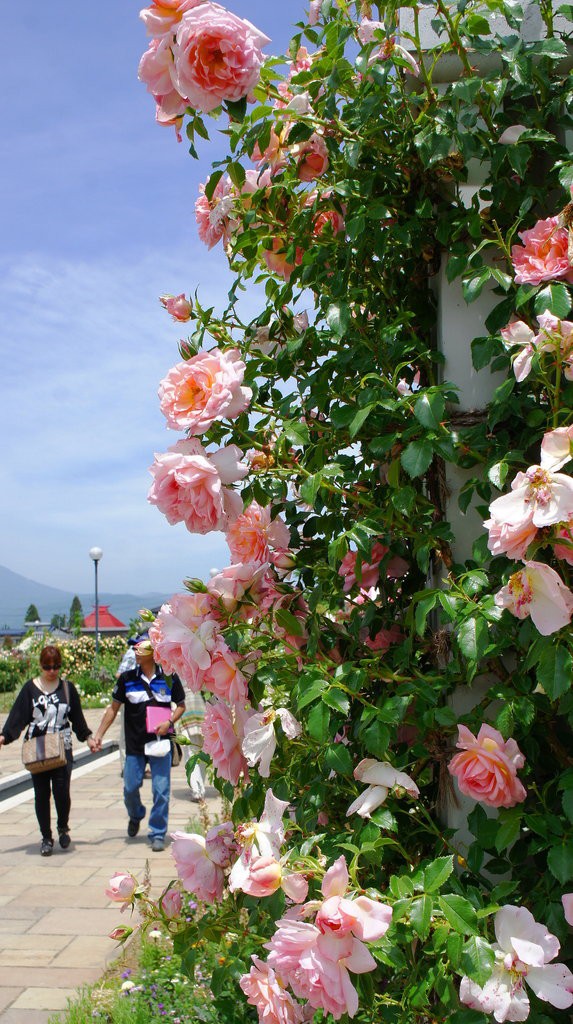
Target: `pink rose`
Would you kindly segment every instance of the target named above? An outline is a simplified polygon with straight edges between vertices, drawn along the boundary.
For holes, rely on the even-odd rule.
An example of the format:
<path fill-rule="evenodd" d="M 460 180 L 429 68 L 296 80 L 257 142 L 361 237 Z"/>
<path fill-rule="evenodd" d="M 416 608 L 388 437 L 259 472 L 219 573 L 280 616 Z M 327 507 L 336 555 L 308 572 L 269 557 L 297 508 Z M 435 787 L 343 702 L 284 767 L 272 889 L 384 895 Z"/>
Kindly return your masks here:
<path fill-rule="evenodd" d="M 160 906 L 167 919 L 171 920 L 177 918 L 181 913 L 182 905 L 183 901 L 181 892 L 178 889 L 170 888 L 160 897 Z"/>
<path fill-rule="evenodd" d="M 248 780 L 248 765 L 241 748 L 244 731 L 244 723 L 249 713 L 240 705 L 229 706 L 217 697 L 214 701 L 207 703 L 204 722 L 202 729 L 204 740 L 203 749 L 211 758 L 218 775 L 236 786 L 242 773 Z"/>
<path fill-rule="evenodd" d="M 247 680 L 238 667 L 238 657 L 223 640 L 220 640 L 213 649 L 209 667 L 202 676 L 202 687 L 232 704 L 237 704 L 246 700 L 248 695 Z"/>
<path fill-rule="evenodd" d="M 378 585 L 380 572 L 380 564 L 389 551 L 388 547 L 376 541 L 372 547 L 370 562 L 363 561 L 357 552 L 351 551 L 346 554 L 341 563 L 338 572 L 344 579 L 343 593 L 348 593 L 358 581 L 361 588 L 365 590 Z M 395 556 L 387 563 L 386 574 L 391 580 L 403 577 L 408 570 L 408 564 L 400 556 Z"/>
<path fill-rule="evenodd" d="M 507 609 L 520 620 L 530 616 L 538 631 L 544 636 L 551 635 L 569 623 L 573 614 L 573 593 L 568 589 L 555 571 L 546 564 L 534 561 L 526 561 L 522 570 L 513 574 L 506 585 L 494 597 L 495 603 L 498 607 Z"/>
<path fill-rule="evenodd" d="M 224 883 L 224 873 L 222 868 L 211 859 L 206 848 L 206 841 L 204 836 L 177 831 L 171 835 L 173 841 L 171 845 L 171 853 L 175 861 L 178 875 L 185 889 L 194 894 L 198 899 L 211 903 L 222 898 Z"/>
<path fill-rule="evenodd" d="M 528 283 L 538 285 L 545 281 L 563 278 L 573 283 L 573 270 L 568 257 L 568 231 L 560 225 L 558 217 L 551 217 L 544 220 L 539 220 L 534 227 L 519 234 L 524 246 L 512 245 L 511 255 L 515 273 L 516 284 Z"/>
<path fill-rule="evenodd" d="M 116 872 L 110 879 L 109 886 L 105 891 L 108 898 L 116 902 L 130 902 L 137 887 L 137 880 L 129 873 Z"/>
<path fill-rule="evenodd" d="M 266 897 L 271 895 L 281 887 L 282 869 L 280 862 L 271 856 L 255 856 L 250 861 L 248 874 L 242 884 L 242 891 L 249 895 L 260 897 Z"/>
<path fill-rule="evenodd" d="M 181 20 L 183 13 L 197 6 L 206 0 L 152 0 L 151 6 L 140 11 L 140 17 L 145 25 L 148 35 L 158 38 L 172 33 L 175 25 Z"/>
<path fill-rule="evenodd" d="M 244 604 L 245 619 L 252 617 L 253 609 L 266 593 L 270 582 L 268 562 L 253 561 L 245 563 L 237 562 L 220 571 L 207 582 L 207 589 L 214 599 L 220 601 L 227 613 L 235 612 L 240 605 Z M 245 519 L 243 515 L 237 521 Z"/>
<path fill-rule="evenodd" d="M 233 563 L 263 563 L 269 561 L 271 550 L 288 548 L 290 541 L 290 532 L 280 515 L 271 520 L 271 506 L 262 507 L 254 500 L 228 528 L 226 536 Z"/>
<path fill-rule="evenodd" d="M 569 565 L 573 565 L 573 518 L 566 523 L 560 526 L 557 531 L 557 542 L 554 542 L 554 552 L 556 557 L 565 560 Z M 565 543 L 558 543 L 562 541 Z"/>
<path fill-rule="evenodd" d="M 186 593 L 174 595 L 169 602 L 162 605 L 156 619 L 148 631 L 156 660 L 169 672 L 176 672 L 193 692 L 201 689 L 203 673 L 211 666 L 212 654 L 220 642 L 220 625 L 216 619 L 211 598 L 205 593 Z"/>
<path fill-rule="evenodd" d="M 180 440 L 164 454 L 156 454 L 154 464 L 149 468 L 154 482 L 148 494 L 148 501 L 157 506 L 171 524 L 183 521 L 189 531 L 202 534 L 215 530 L 225 530 L 243 509 L 240 496 L 226 485 L 243 478 L 248 472 L 247 465 L 239 461 L 243 453 L 234 445 L 230 445 L 210 455 L 196 439 Z"/>
<path fill-rule="evenodd" d="M 241 386 L 246 368 L 236 349 L 222 351 L 216 348 L 206 352 L 200 352 L 188 360 L 176 364 L 159 384 L 160 407 L 167 420 L 167 425 L 172 429 L 185 430 L 194 435 L 204 433 L 218 418 L 234 419 L 247 408 L 252 396 L 251 388 Z"/>
<path fill-rule="evenodd" d="M 517 770 L 523 767 L 525 760 L 515 741 L 511 738 L 506 742 L 497 730 L 483 723 L 476 738 L 463 724 L 458 726 L 458 741 L 456 745 L 462 751 L 453 757 L 448 766 L 449 773 L 457 778 L 460 791 L 475 800 L 493 807 L 512 807 L 526 799 L 526 790 L 517 777 Z"/>
<path fill-rule="evenodd" d="M 259 1020 L 265 1024 L 301 1024 L 304 1019 L 303 1009 L 286 990 L 284 986 L 278 979 L 272 968 L 253 955 L 251 959 L 254 965 L 248 974 L 241 977 L 239 981 L 239 985 L 247 997 L 247 1002 L 258 1010 Z"/>
<path fill-rule="evenodd" d="M 573 479 L 567 475 L 553 472 L 538 465 L 533 465 L 526 472 L 517 474 L 511 485 L 511 492 L 503 495 L 493 501 L 490 506 L 492 521 L 496 524 L 505 524 L 514 529 L 520 529 L 529 523 L 539 528 L 553 525 L 573 517 Z"/>
<path fill-rule="evenodd" d="M 265 248 L 262 254 L 263 258 L 270 273 L 276 274 L 288 282 L 296 266 L 302 264 L 303 250 L 298 246 L 296 250 L 294 264 L 287 261 L 287 243 L 276 236 L 272 241 L 271 249 Z"/>
<path fill-rule="evenodd" d="M 367 635 L 363 642 L 370 650 L 385 653 L 391 645 L 400 641 L 403 636 L 402 632 L 397 624 L 393 624 L 389 629 L 383 628 L 378 631 L 372 639 Z"/>
<path fill-rule="evenodd" d="M 173 93 L 173 85 L 170 72 L 172 61 L 172 55 L 167 41 L 163 40 L 153 39 L 145 53 L 141 57 L 138 69 L 138 77 L 146 86 L 148 91 L 157 99 Z M 179 101 L 184 102 L 180 96 Z"/>
<path fill-rule="evenodd" d="M 160 302 L 171 316 L 175 320 L 179 322 L 187 322 L 191 317 L 193 308 L 191 302 L 187 300 L 184 294 L 176 296 L 168 295 L 160 296 Z"/>
<path fill-rule="evenodd" d="M 207 832 L 205 837 L 206 843 L 206 850 L 210 859 L 215 863 L 222 867 L 228 867 L 232 858 L 237 854 L 238 849 L 234 834 L 234 828 L 232 822 L 228 821 L 214 826 Z"/>
<path fill-rule="evenodd" d="M 310 0 L 309 9 L 308 24 L 311 26 L 317 25 L 320 15 L 322 0 Z"/>
<path fill-rule="evenodd" d="M 291 153 L 297 164 L 297 176 L 301 181 L 308 182 L 318 179 L 325 173 L 329 165 L 328 150 L 323 138 L 314 132 L 308 140 L 294 145 L 291 149 Z"/>
<path fill-rule="evenodd" d="M 562 895 L 562 902 L 565 919 L 568 924 L 573 927 L 573 893 L 567 893 Z"/>
<path fill-rule="evenodd" d="M 541 454 L 540 463 L 542 468 L 552 471 L 557 471 L 572 459 L 573 435 L 573 426 L 568 427 L 559 427 L 545 434 L 541 443 Z"/>
<path fill-rule="evenodd" d="M 487 544 L 493 555 L 498 556 L 504 554 L 513 559 L 520 559 L 525 557 L 528 548 L 537 535 L 537 527 L 532 524 L 532 519 L 530 517 L 519 521 L 514 525 L 507 523 L 500 523 L 492 519 L 485 521 L 484 526 L 489 532 Z"/>
<path fill-rule="evenodd" d="M 210 250 L 223 238 L 225 245 L 229 241 L 232 221 L 231 217 L 233 210 L 233 195 L 231 191 L 231 182 L 228 176 L 223 176 L 217 183 L 210 199 L 206 197 L 204 184 L 199 185 L 200 194 L 195 204 L 195 215 L 200 239 Z"/>
<path fill-rule="evenodd" d="M 271 41 L 251 24 L 208 0 L 185 12 L 178 26 L 173 50 L 174 64 L 172 72 L 174 86 L 196 111 L 207 113 L 219 106 L 224 100 L 235 102 L 248 95 L 258 81 L 263 55 L 260 48 Z"/>

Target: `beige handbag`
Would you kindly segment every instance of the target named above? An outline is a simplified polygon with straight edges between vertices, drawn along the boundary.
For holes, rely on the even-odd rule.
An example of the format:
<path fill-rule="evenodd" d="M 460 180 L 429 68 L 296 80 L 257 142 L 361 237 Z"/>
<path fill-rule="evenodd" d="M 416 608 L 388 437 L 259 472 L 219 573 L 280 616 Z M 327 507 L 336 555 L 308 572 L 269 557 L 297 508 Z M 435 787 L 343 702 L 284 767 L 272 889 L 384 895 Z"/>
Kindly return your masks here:
<path fill-rule="evenodd" d="M 25 768 L 33 774 L 47 771 L 65 766 L 67 762 L 63 733 L 59 732 L 52 732 L 23 741 L 22 754 L 22 761 Z"/>

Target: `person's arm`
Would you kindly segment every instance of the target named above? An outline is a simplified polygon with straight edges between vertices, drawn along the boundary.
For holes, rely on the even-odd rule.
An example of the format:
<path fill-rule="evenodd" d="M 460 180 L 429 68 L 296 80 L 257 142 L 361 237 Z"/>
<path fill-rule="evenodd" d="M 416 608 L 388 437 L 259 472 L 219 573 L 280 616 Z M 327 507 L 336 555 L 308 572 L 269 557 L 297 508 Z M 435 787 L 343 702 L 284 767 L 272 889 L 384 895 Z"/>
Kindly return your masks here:
<path fill-rule="evenodd" d="M 81 742 L 86 741 L 91 752 L 97 751 L 97 745 L 83 712 L 79 695 L 73 683 L 68 682 L 70 706 L 69 720 L 76 736 Z"/>
<path fill-rule="evenodd" d="M 7 719 L 0 734 L 0 745 L 8 744 L 16 740 L 24 728 L 30 724 L 32 713 L 30 690 L 30 681 L 28 681 L 20 691 L 10 711 Z"/>
<path fill-rule="evenodd" d="M 175 708 L 171 713 L 170 719 L 160 725 L 156 731 L 157 735 L 161 737 L 168 735 L 174 724 L 183 716 L 185 709 L 185 692 L 182 684 L 178 676 L 174 673 L 171 677 L 171 698 L 172 704 L 176 704 Z"/>
<path fill-rule="evenodd" d="M 177 705 L 172 711 L 169 719 L 161 723 L 157 727 L 155 731 L 159 737 L 165 737 L 170 733 L 174 725 L 182 716 L 185 710 L 185 702 Z"/>
<path fill-rule="evenodd" d="M 94 738 L 95 750 L 101 750 L 102 742 L 103 737 L 115 719 L 123 703 L 113 699 L 112 702 L 105 711 Z"/>

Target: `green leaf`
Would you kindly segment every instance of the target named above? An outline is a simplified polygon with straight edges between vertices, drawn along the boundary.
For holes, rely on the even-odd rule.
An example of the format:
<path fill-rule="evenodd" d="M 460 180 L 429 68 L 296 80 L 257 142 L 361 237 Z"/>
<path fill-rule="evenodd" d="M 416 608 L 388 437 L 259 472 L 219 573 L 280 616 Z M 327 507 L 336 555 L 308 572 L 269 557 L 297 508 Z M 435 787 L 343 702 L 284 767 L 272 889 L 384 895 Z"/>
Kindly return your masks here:
<path fill-rule="evenodd" d="M 275 619 L 279 626 L 289 634 L 296 636 L 303 636 L 303 626 L 299 619 L 286 609 L 278 609 L 275 613 Z"/>
<path fill-rule="evenodd" d="M 465 658 L 469 661 L 477 663 L 483 655 L 489 643 L 488 623 L 480 616 L 475 616 L 462 623 L 459 629 L 457 638 L 460 649 Z"/>
<path fill-rule="evenodd" d="M 425 892 L 430 893 L 437 891 L 453 872 L 453 858 L 451 855 L 438 858 L 429 864 L 424 870 L 424 888 Z"/>
<path fill-rule="evenodd" d="M 337 743 L 328 747 L 325 753 L 325 764 L 328 769 L 342 775 L 352 776 L 354 764 L 351 756 L 347 748 L 342 743 Z"/>
<path fill-rule="evenodd" d="M 569 842 L 560 846 L 553 846 L 549 851 L 547 859 L 549 868 L 551 872 L 561 885 L 567 884 L 573 877 L 573 843 Z"/>
<path fill-rule="evenodd" d="M 464 934 L 478 934 L 476 911 L 468 900 L 460 896 L 452 894 L 438 897 L 438 904 L 444 915 L 455 931 Z"/>
<path fill-rule="evenodd" d="M 563 810 L 565 814 L 569 821 L 573 822 L 573 790 L 569 789 L 564 792 L 562 796 L 562 802 Z"/>
<path fill-rule="evenodd" d="M 482 267 L 475 275 L 462 281 L 462 285 L 463 297 L 468 304 L 476 300 L 479 296 L 484 286 L 492 275 L 489 267 Z"/>
<path fill-rule="evenodd" d="M 301 710 L 309 704 L 321 697 L 323 691 L 329 684 L 329 680 L 324 678 L 319 678 L 314 680 L 307 686 L 303 687 L 303 681 L 299 682 L 299 696 L 297 702 L 298 709 Z"/>
<path fill-rule="evenodd" d="M 432 898 L 428 895 L 424 895 L 413 901 L 410 914 L 410 921 L 413 929 L 422 940 L 425 940 L 429 935 L 432 917 L 433 903 Z"/>
<path fill-rule="evenodd" d="M 519 836 L 522 816 L 520 812 L 508 814 L 500 824 L 495 840 L 495 847 L 498 853 L 502 852 L 510 845 L 517 840 Z"/>
<path fill-rule="evenodd" d="M 338 711 L 347 716 L 350 709 L 350 701 L 346 694 L 341 690 L 337 688 L 332 688 L 324 693 L 322 698 L 325 703 L 334 710 Z"/>
<path fill-rule="evenodd" d="M 561 644 L 555 646 L 552 644 L 544 649 L 537 668 L 537 679 L 550 700 L 556 701 L 571 688 L 573 669 L 573 658 L 568 648 Z"/>
<path fill-rule="evenodd" d="M 460 961 L 460 966 L 464 973 L 479 985 L 483 986 L 490 976 L 495 964 L 495 952 L 488 942 L 478 936 L 471 936 L 463 946 Z"/>
<path fill-rule="evenodd" d="M 376 407 L 375 402 L 358 410 L 355 414 L 350 424 L 349 429 L 350 437 L 354 438 L 375 407 Z"/>
<path fill-rule="evenodd" d="M 292 421 L 284 424 L 284 434 L 291 442 L 297 445 L 301 445 L 308 444 L 310 439 L 308 426 L 304 423 Z"/>
<path fill-rule="evenodd" d="M 342 303 L 336 303 L 329 306 L 326 313 L 326 320 L 333 334 L 337 338 L 341 338 L 344 336 L 351 324 L 351 311 L 349 307 Z"/>
<path fill-rule="evenodd" d="M 404 469 L 412 479 L 413 478 L 420 476 L 427 471 L 432 461 L 433 455 L 433 446 L 427 441 L 421 440 L 417 440 L 410 443 L 401 454 L 400 461 Z"/>
<path fill-rule="evenodd" d="M 414 405 L 414 414 L 423 427 L 434 430 L 439 429 L 442 420 L 444 416 L 445 404 L 443 396 L 438 393 L 425 393 L 418 398 Z"/>
<path fill-rule="evenodd" d="M 546 286 L 539 291 L 535 297 L 534 304 L 535 315 L 539 315 L 546 311 L 549 311 L 559 318 L 563 318 L 568 314 L 571 309 L 572 303 L 570 294 L 568 288 L 563 284 L 557 284 L 553 283 Z"/>
<path fill-rule="evenodd" d="M 322 471 L 316 473 L 305 479 L 300 488 L 300 493 L 302 500 L 310 506 L 314 506 L 318 492 L 323 481 Z"/>
<path fill-rule="evenodd" d="M 321 701 L 310 712 L 307 722 L 308 731 L 312 738 L 321 743 L 325 743 L 329 738 L 330 711 L 326 705 Z"/>

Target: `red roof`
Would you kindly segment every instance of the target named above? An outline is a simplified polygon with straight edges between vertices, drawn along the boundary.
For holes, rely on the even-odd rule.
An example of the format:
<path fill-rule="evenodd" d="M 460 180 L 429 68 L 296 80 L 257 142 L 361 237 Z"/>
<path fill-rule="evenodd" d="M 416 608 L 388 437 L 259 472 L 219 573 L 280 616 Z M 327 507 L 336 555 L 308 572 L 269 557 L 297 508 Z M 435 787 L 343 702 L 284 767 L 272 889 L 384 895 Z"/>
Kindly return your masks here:
<path fill-rule="evenodd" d="M 98 630 L 113 628 L 119 628 L 123 629 L 127 628 L 123 622 L 110 613 L 109 606 L 104 605 L 100 605 L 98 611 Z M 84 618 L 83 624 L 84 628 L 90 628 L 95 629 L 95 608 L 91 613 Z"/>

